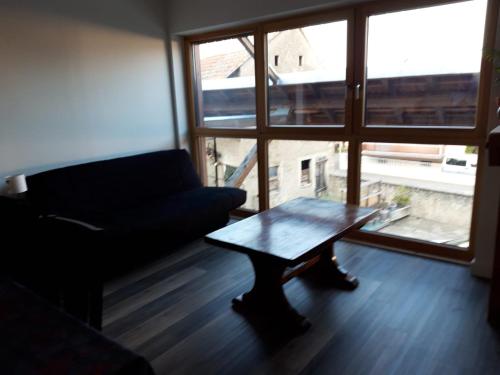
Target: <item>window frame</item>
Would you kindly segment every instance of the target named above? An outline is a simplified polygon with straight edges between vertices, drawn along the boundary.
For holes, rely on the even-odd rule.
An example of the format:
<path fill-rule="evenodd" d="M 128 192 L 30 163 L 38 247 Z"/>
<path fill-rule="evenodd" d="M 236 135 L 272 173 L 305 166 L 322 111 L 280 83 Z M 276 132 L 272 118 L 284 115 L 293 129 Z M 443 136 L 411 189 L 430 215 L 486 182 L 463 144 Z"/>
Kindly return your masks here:
<path fill-rule="evenodd" d="M 354 82 L 366 82 L 365 71 L 367 44 L 367 24 L 369 16 L 378 14 L 460 2 L 460 0 L 431 0 L 407 1 L 388 0 L 380 2 L 368 2 L 353 6 L 335 7 L 325 10 L 292 16 L 184 37 L 184 62 L 190 142 L 193 160 L 203 182 L 207 180 L 204 159 L 204 145 L 199 141 L 205 137 L 250 138 L 257 141 L 259 205 L 261 211 L 269 209 L 269 176 L 268 143 L 273 140 L 305 140 L 349 142 L 347 182 L 347 203 L 359 205 L 360 193 L 361 144 L 365 142 L 471 145 L 478 147 L 478 159 L 470 233 L 470 246 L 465 250 L 452 246 L 383 234 L 358 231 L 350 235 L 350 239 L 401 251 L 415 253 L 467 263 L 474 257 L 476 241 L 478 199 L 485 161 L 485 151 L 488 117 L 490 113 L 490 93 L 493 74 L 491 61 L 482 58 L 477 99 L 476 124 L 475 128 L 428 128 L 364 126 L 364 88 L 359 100 L 354 100 Z M 348 87 L 346 98 L 346 122 L 344 127 L 316 126 L 269 126 L 267 106 L 268 58 L 267 54 L 266 33 L 329 22 L 348 20 L 347 61 L 346 83 Z M 256 129 L 197 128 L 195 97 L 196 83 L 194 75 L 192 46 L 198 43 L 215 41 L 250 34 L 254 37 L 255 58 Z M 484 49 L 492 49 L 494 45 L 499 4 L 494 0 L 488 0 L 483 45 Z M 235 212 L 242 216 L 250 216 L 253 212 L 240 209 Z"/>

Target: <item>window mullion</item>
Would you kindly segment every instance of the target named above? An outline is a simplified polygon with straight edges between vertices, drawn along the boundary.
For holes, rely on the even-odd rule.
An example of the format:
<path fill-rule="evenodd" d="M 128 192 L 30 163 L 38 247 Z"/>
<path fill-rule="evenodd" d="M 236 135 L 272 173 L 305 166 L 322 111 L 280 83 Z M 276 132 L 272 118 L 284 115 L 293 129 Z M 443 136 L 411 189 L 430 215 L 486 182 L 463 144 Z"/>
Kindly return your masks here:
<path fill-rule="evenodd" d="M 267 125 L 267 59 L 265 47 L 267 38 L 261 27 L 258 27 L 255 34 L 255 75 L 256 97 L 256 111 L 257 133 L 257 154 L 258 166 L 259 206 L 260 212 L 269 208 L 268 162 L 268 152 L 267 141 L 264 135 L 265 129 Z"/>

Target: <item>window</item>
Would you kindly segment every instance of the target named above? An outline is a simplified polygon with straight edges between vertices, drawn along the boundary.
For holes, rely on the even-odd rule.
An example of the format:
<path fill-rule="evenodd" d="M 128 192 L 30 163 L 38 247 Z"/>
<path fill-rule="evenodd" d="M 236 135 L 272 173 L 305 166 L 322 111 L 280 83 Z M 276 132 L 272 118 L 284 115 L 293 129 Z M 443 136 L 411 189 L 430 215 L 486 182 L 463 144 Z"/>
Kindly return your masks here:
<path fill-rule="evenodd" d="M 279 189 L 279 166 L 273 166 L 269 168 L 269 191 L 277 192 Z"/>
<path fill-rule="evenodd" d="M 477 161 L 477 154 L 466 153 L 466 146 L 443 145 L 366 143 L 362 146 L 361 179 L 361 205 L 380 209 L 378 217 L 364 227 L 364 230 L 461 247 L 468 247 L 475 183 L 475 168 L 467 168 L 465 160 Z M 388 162 L 382 165 L 376 161 L 380 158 L 385 158 Z M 422 165 L 421 161 L 424 157 L 430 165 Z"/>
<path fill-rule="evenodd" d="M 482 51 L 493 50 L 496 16 L 494 0 L 449 1 L 445 0 L 403 2 L 388 0 L 383 2 L 368 1 L 355 6 L 257 23 L 247 27 L 186 37 L 188 72 L 190 120 L 194 159 L 204 183 L 211 186 L 236 186 L 245 189 L 248 197 L 245 209 L 256 211 L 270 208 L 300 196 L 304 196 L 379 208 L 378 217 L 352 236 L 360 240 L 395 248 L 467 261 L 473 258 L 475 236 L 470 237 L 475 200 L 477 160 L 485 152 L 483 144 L 490 102 L 491 82 Z"/>
<path fill-rule="evenodd" d="M 269 124 L 274 125 L 292 125 L 296 126 L 311 125 L 332 125 L 343 126 L 345 122 L 345 98 L 347 46 L 347 20 L 286 30 L 269 33 L 267 37 L 267 48 L 269 56 L 275 56 L 274 67 L 268 69 L 269 81 Z M 281 57 L 279 67 L 277 63 L 278 53 Z M 299 62 L 297 65 L 297 51 L 299 54 Z M 326 43 L 329 47 L 325 48 Z"/>
<path fill-rule="evenodd" d="M 258 187 L 257 164 L 257 147 L 254 139 L 228 138 L 210 137 L 204 140 L 205 153 L 207 186 L 228 187 L 235 187 L 243 189 L 247 192 L 247 201 L 243 207 L 254 211 L 258 210 Z"/>
<path fill-rule="evenodd" d="M 311 176 L 310 165 L 311 159 L 301 160 L 301 169 L 300 180 L 301 186 L 306 186 L 310 184 L 311 182 Z"/>
<path fill-rule="evenodd" d="M 486 1 L 476 0 L 370 16 L 368 22 L 368 43 L 365 122 L 368 126 L 457 127 L 475 127 L 475 121 L 480 67 L 482 54 Z"/>
<path fill-rule="evenodd" d="M 321 196 L 323 192 L 327 191 L 326 168 L 326 164 L 328 160 L 327 157 L 319 157 L 316 161 L 316 165 L 315 167 L 316 171 L 315 192 L 317 197 Z"/>
<path fill-rule="evenodd" d="M 255 70 L 253 36 L 249 34 L 235 38 L 231 38 L 213 42 L 193 44 L 193 54 L 196 84 L 194 84 L 197 107 L 196 114 L 198 127 L 219 128 L 231 128 L 244 129 L 256 127 L 255 91 Z"/>
<path fill-rule="evenodd" d="M 272 140 L 268 144 L 270 165 L 280 165 L 281 182 L 279 192 L 270 196 L 270 208 L 300 196 L 315 197 L 342 202 L 346 202 L 347 180 L 347 162 L 348 144 L 345 142 L 311 141 Z M 272 176 L 270 172 L 269 177 L 269 190 L 272 191 Z M 314 182 L 312 176 L 315 176 Z"/>

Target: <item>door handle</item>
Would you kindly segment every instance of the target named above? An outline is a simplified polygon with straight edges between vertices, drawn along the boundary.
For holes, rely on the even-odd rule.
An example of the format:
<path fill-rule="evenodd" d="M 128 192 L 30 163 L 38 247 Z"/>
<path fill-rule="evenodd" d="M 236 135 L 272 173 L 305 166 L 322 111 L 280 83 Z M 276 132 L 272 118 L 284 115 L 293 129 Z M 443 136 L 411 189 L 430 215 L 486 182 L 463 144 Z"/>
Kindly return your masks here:
<path fill-rule="evenodd" d="M 359 83 L 354 86 L 354 94 L 355 100 L 359 100 L 360 98 L 361 83 L 360 85 Z"/>
<path fill-rule="evenodd" d="M 359 100 L 360 98 L 361 84 L 357 83 L 359 84 L 351 85 L 346 85 L 345 94 L 346 98 L 348 94 L 348 89 L 353 89 L 354 93 L 354 96 L 355 100 Z"/>

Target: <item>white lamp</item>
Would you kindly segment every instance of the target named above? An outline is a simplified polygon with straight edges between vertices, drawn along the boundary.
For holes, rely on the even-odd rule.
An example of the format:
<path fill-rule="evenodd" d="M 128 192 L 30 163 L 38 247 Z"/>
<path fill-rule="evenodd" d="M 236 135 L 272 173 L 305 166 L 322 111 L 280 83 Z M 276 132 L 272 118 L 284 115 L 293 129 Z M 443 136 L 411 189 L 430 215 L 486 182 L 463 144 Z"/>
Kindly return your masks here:
<path fill-rule="evenodd" d="M 6 183 L 8 186 L 8 193 L 13 195 L 25 193 L 28 190 L 25 175 L 23 174 L 18 174 L 20 175 L 9 176 L 5 178 Z"/>

